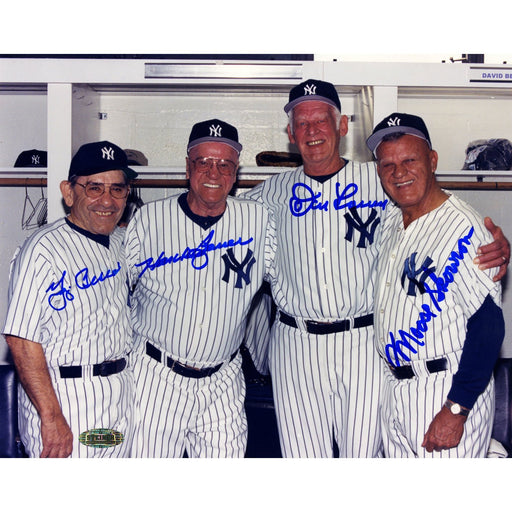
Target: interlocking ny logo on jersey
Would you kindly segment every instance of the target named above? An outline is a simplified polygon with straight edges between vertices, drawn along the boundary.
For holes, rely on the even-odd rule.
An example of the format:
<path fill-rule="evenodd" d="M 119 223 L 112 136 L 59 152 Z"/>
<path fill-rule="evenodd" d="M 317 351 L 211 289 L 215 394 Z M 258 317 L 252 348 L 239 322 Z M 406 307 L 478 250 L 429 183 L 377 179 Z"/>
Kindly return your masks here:
<path fill-rule="evenodd" d="M 426 292 L 424 283 L 429 276 L 435 272 L 436 268 L 433 264 L 433 260 L 427 256 L 424 261 L 418 269 L 416 269 L 416 262 L 417 252 L 415 252 L 409 257 L 405 259 L 403 272 L 401 278 L 401 284 L 405 291 L 407 285 L 407 295 L 416 297 L 416 290 L 417 288 L 420 294 L 424 294 Z M 406 278 L 408 279 L 408 283 L 406 283 Z"/>
<path fill-rule="evenodd" d="M 210 131 L 210 136 L 215 137 L 221 137 L 222 128 L 220 125 L 214 126 L 216 125 L 212 125 L 209 127 Z"/>
<path fill-rule="evenodd" d="M 401 119 L 397 117 L 393 118 L 390 118 L 387 122 L 388 126 L 399 126 L 400 124 Z"/>
<path fill-rule="evenodd" d="M 305 85 L 304 90 L 304 95 L 316 95 L 316 85 L 312 84 L 308 84 L 310 85 Z"/>
<path fill-rule="evenodd" d="M 359 248 L 367 248 L 366 241 L 370 246 L 374 241 L 375 231 L 381 221 L 380 217 L 378 217 L 376 209 L 372 209 L 367 221 L 363 221 L 358 213 L 356 208 L 350 208 L 349 213 L 344 214 L 347 224 L 347 232 L 344 238 L 351 243 L 353 239 L 355 231 L 357 231 L 361 234 L 357 246 Z"/>
<path fill-rule="evenodd" d="M 40 161 L 40 159 L 39 155 L 32 155 L 31 160 L 33 165 L 39 165 Z"/>
<path fill-rule="evenodd" d="M 225 271 L 222 280 L 229 284 L 230 275 L 230 271 L 236 272 L 237 276 L 235 288 L 242 288 L 242 279 L 248 285 L 251 281 L 250 276 L 251 268 L 256 261 L 252 250 L 248 249 L 247 253 L 243 261 L 239 262 L 235 257 L 233 249 L 228 249 L 222 257 L 225 265 Z"/>
<path fill-rule="evenodd" d="M 102 153 L 102 158 L 105 159 L 110 160 L 114 160 L 114 151 L 112 147 L 104 147 L 101 149 Z"/>

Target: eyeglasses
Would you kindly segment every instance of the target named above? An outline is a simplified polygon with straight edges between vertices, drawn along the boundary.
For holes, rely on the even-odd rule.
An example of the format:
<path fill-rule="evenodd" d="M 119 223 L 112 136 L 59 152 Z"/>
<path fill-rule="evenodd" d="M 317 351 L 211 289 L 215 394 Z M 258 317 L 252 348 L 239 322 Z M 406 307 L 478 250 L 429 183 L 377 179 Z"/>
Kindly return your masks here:
<path fill-rule="evenodd" d="M 110 193 L 113 198 L 118 199 L 123 199 L 127 197 L 129 192 L 129 185 L 123 184 L 115 184 L 107 185 L 100 183 L 89 182 L 84 185 L 80 183 L 75 184 L 84 188 L 86 196 L 92 199 L 96 199 L 102 196 L 105 192 L 106 185 L 109 189 Z"/>
<path fill-rule="evenodd" d="M 237 164 L 230 160 L 222 159 L 217 159 L 211 158 L 201 157 L 192 161 L 196 170 L 201 173 L 205 173 L 211 170 L 215 164 L 219 173 L 223 175 L 232 175 L 235 171 L 237 167 Z"/>

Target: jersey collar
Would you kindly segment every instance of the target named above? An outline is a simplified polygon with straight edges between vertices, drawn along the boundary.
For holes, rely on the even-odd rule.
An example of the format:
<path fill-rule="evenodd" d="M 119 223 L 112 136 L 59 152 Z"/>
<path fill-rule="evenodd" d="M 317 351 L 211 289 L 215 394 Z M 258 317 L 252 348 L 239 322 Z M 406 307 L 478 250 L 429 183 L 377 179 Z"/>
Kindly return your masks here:
<path fill-rule="evenodd" d="M 333 173 L 328 175 L 318 176 L 312 176 L 305 173 L 308 177 L 318 182 L 323 183 L 324 183 L 329 180 L 336 175 L 342 170 L 343 170 L 348 163 L 349 161 L 346 159 L 344 159 L 344 163 L 342 167 L 338 170 Z"/>
<path fill-rule="evenodd" d="M 86 237 L 91 239 L 109 249 L 109 235 L 95 234 L 88 231 L 80 227 L 68 220 L 68 218 L 64 218 L 69 227 Z"/>
<path fill-rule="evenodd" d="M 221 218 L 223 214 L 216 216 L 201 216 L 194 213 L 190 208 L 187 201 L 187 191 L 178 197 L 178 202 L 180 206 L 183 211 L 193 222 L 197 224 L 204 229 L 208 229 L 212 226 Z"/>

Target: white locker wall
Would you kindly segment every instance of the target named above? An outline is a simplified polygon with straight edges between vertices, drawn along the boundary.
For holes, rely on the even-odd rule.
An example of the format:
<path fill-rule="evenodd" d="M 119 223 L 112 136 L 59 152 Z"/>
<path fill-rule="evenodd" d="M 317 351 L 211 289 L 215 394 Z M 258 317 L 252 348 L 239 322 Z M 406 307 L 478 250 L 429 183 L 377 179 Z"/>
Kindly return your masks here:
<path fill-rule="evenodd" d="M 81 144 L 94 140 L 109 139 L 123 147 L 142 150 L 148 158 L 150 166 L 184 168 L 186 145 L 191 127 L 196 122 L 211 117 L 219 117 L 237 126 L 244 149 L 241 160 L 242 167 L 256 167 L 255 156 L 259 151 L 292 151 L 286 132 L 286 116 L 282 108 L 287 101 L 288 88 L 266 94 L 263 90 L 231 93 L 225 91 L 157 92 L 140 89 L 126 93 L 111 89 L 97 92 L 88 85 L 74 84 L 72 88 L 72 144 L 74 152 Z M 489 93 L 474 95 L 471 91 L 430 94 L 429 88 L 399 89 L 397 110 L 419 114 L 424 117 L 431 132 L 433 142 L 440 155 L 439 170 L 456 170 L 462 167 L 467 143 L 478 138 L 503 137 L 512 139 L 512 125 L 510 118 L 512 95 L 492 89 Z M 2 115 L 0 126 L 0 167 L 11 167 L 20 151 L 27 149 L 47 149 L 47 98 L 43 87 L 33 91 L 0 92 L 0 108 Z M 9 262 L 15 249 L 31 231 L 20 230 L 25 192 L 24 187 L 0 187 L 0 278 L 3 284 L 0 288 L 0 318 L 3 323 L 5 316 Z M 343 111 L 352 118 L 347 136 L 343 141 L 339 152 L 350 159 L 365 159 L 363 110 L 370 101 L 358 88 L 340 87 Z M 469 202 L 484 215 L 490 215 L 503 229 L 511 241 L 512 233 L 509 228 L 512 209 L 510 191 L 493 192 L 464 190 L 454 192 Z M 504 306 L 508 330 L 503 357 L 512 357 L 512 305 L 511 292 L 505 280 Z M 145 189 L 141 190 L 144 201 L 149 201 L 173 193 L 174 189 Z M 7 352 L 4 340 L 0 336 L 0 362 L 5 360 Z M 36 201 L 41 190 L 31 186 L 27 193 Z M 104 119 L 99 120 L 99 113 L 104 114 Z"/>

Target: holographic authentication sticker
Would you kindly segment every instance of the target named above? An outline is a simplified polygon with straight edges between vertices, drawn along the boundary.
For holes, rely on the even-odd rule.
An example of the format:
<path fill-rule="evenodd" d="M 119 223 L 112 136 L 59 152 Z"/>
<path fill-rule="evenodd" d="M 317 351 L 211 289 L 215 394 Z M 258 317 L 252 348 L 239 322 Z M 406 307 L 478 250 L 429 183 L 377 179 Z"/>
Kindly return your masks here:
<path fill-rule="evenodd" d="M 91 429 L 80 434 L 79 440 L 83 445 L 96 448 L 103 448 L 112 447 L 120 444 L 123 442 L 124 438 L 123 434 L 115 430 L 101 428 L 99 429 Z"/>

